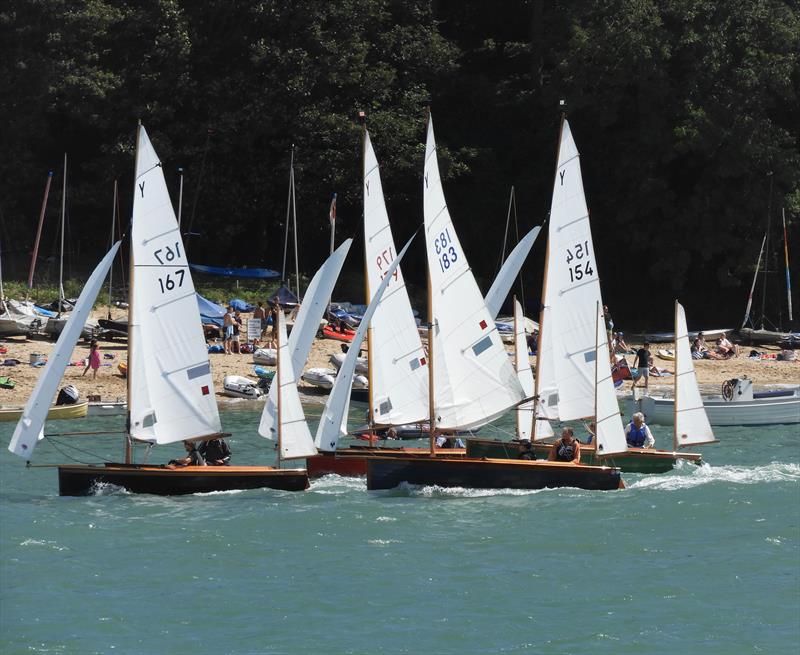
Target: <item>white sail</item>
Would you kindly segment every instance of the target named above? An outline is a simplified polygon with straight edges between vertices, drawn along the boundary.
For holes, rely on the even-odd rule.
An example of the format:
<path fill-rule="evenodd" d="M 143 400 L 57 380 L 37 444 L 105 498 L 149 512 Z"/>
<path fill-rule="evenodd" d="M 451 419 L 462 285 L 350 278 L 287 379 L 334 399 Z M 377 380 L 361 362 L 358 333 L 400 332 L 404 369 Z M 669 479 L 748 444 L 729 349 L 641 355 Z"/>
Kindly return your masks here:
<path fill-rule="evenodd" d="M 319 329 L 320 322 L 326 309 L 346 256 L 352 243 L 352 239 L 347 239 L 330 255 L 311 280 L 299 309 L 288 343 L 293 368 L 299 375 L 304 367 L 314 339 Z M 266 438 L 274 438 L 277 421 L 277 390 L 272 387 L 262 413 L 258 431 L 260 435 Z"/>
<path fill-rule="evenodd" d="M 533 374 L 530 363 L 523 313 L 521 303 L 514 299 L 515 352 L 515 369 L 524 393 L 526 397 L 533 397 L 535 388 Z M 521 440 L 525 439 L 532 440 L 532 424 L 534 408 L 534 401 L 529 401 L 520 405 L 516 409 L 517 431 L 517 438 Z M 537 439 L 549 438 L 554 434 L 549 422 L 545 419 L 537 419 L 536 433 Z"/>
<path fill-rule="evenodd" d="M 496 418 L 523 399 L 523 391 L 475 280 L 462 249 L 446 204 L 439 172 L 432 119 L 428 123 L 423 185 L 425 230 L 429 274 L 431 283 L 430 299 L 434 329 L 432 344 L 434 376 L 434 409 L 437 429 L 464 429 L 484 424 Z"/>
<path fill-rule="evenodd" d="M 675 369 L 675 417 L 674 438 L 675 448 L 713 442 L 715 438 L 702 401 L 691 356 L 687 325 L 684 308 L 676 300 L 675 319 L 676 349 Z"/>
<path fill-rule="evenodd" d="M 278 312 L 277 318 L 278 338 L 280 345 L 278 355 L 278 362 L 276 383 L 271 386 L 276 388 L 279 395 L 279 424 L 277 428 L 280 432 L 280 459 L 291 459 L 308 457 L 317 454 L 305 417 L 297 388 L 298 376 L 293 364 L 289 342 L 286 332 L 285 319 L 282 312 Z"/>
<path fill-rule="evenodd" d="M 378 287 L 365 312 L 361 322 L 354 336 L 344 361 L 338 372 L 333 388 L 322 414 L 315 438 L 315 444 L 318 449 L 331 452 L 335 451 L 339 437 L 346 435 L 346 416 L 359 349 L 367 332 L 368 326 L 381 304 L 383 298 L 394 277 L 394 273 L 398 268 L 401 260 L 411 244 L 413 236 L 385 270 L 386 274 Z"/>
<path fill-rule="evenodd" d="M 44 423 L 52 402 L 82 330 L 120 245 L 117 241 L 97 266 L 84 286 L 73 310 L 57 341 L 55 347 L 26 404 L 21 417 L 14 431 L 9 447 L 11 453 L 30 460 L 37 441 L 41 436 Z"/>
<path fill-rule="evenodd" d="M 485 297 L 485 304 L 492 318 L 496 319 L 504 301 L 520 271 L 541 229 L 538 225 L 524 236 L 508 256 L 502 266 L 491 287 Z"/>
<path fill-rule="evenodd" d="M 423 349 L 400 267 L 397 267 L 370 323 L 369 341 L 370 347 L 369 363 L 373 422 L 382 425 L 397 425 L 422 421 L 428 416 L 428 378 L 427 357 Z M 364 146 L 364 236 L 368 301 L 374 296 L 395 257 L 396 250 L 384 200 L 378 163 L 367 131 Z"/>
<path fill-rule="evenodd" d="M 548 231 L 548 253 L 541 325 L 541 355 L 537 373 L 540 377 L 539 391 L 548 412 L 554 408 L 554 386 L 557 391 L 557 414 L 562 421 L 594 416 L 596 325 L 595 309 L 598 303 L 602 306 L 599 277 L 593 247 L 588 211 L 585 200 L 578 152 L 568 124 L 564 119 Z"/>
<path fill-rule="evenodd" d="M 129 376 L 131 385 L 130 434 L 136 439 L 163 444 L 220 433 L 221 429 L 210 366 L 193 284 L 184 247 L 164 178 L 162 166 L 144 128 L 139 129 L 131 240 L 131 256 L 133 260 L 131 335 L 129 346 Z"/>
<path fill-rule="evenodd" d="M 596 390 L 595 435 L 596 451 L 598 455 L 605 456 L 627 452 L 627 445 L 624 429 L 611 373 L 610 357 L 607 333 L 601 304 L 597 303 L 595 312 L 596 348 L 595 384 Z"/>

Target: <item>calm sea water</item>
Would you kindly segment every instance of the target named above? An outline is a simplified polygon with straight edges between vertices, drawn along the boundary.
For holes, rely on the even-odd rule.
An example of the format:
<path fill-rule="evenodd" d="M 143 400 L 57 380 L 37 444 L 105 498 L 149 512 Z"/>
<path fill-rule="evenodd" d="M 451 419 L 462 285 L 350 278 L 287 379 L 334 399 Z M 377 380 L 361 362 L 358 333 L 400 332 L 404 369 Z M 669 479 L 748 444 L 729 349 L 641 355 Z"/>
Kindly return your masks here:
<path fill-rule="evenodd" d="M 234 653 L 699 653 L 795 653 L 800 640 L 800 433 L 796 427 L 717 429 L 721 444 L 703 448 L 708 464 L 653 476 L 627 475 L 625 491 L 544 490 L 539 492 L 448 490 L 429 488 L 367 493 L 364 479 L 322 478 L 306 494 L 260 490 L 169 498 L 137 496 L 114 490 L 90 498 L 60 498 L 55 469 L 27 468 L 5 449 L 14 425 L 1 424 L 0 436 L 0 653 Z M 121 457 L 119 437 L 66 437 L 40 444 L 35 462 L 98 461 L 101 456 Z M 272 463 L 272 450 L 256 435 L 257 413 L 226 409 L 223 416 L 237 463 Z M 120 419 L 87 419 L 77 428 L 74 422 L 50 423 L 47 431 L 121 428 Z M 178 446 L 161 448 L 152 461 L 165 461 L 181 453 Z M 662 445 L 669 441 L 667 428 L 660 429 Z"/>

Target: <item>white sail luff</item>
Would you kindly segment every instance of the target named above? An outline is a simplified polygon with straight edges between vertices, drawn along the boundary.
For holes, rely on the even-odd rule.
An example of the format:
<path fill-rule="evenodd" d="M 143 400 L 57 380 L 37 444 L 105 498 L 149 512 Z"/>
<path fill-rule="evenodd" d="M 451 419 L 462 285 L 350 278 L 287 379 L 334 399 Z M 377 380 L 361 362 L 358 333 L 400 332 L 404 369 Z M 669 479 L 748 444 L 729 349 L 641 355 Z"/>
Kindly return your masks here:
<path fill-rule="evenodd" d="M 602 306 L 598 301 L 595 314 L 596 330 L 595 390 L 596 395 L 595 426 L 595 441 L 597 455 L 607 456 L 626 452 L 628 448 L 618 402 L 616 396 L 611 372 L 609 346 L 604 317 L 602 310 Z"/>
<path fill-rule="evenodd" d="M 295 323 L 288 341 L 288 351 L 291 357 L 293 370 L 299 375 L 304 367 L 313 342 L 345 259 L 353 240 L 348 238 L 328 258 L 313 277 L 307 289 L 296 318 Z M 277 421 L 277 391 L 272 386 L 263 410 L 258 429 L 259 434 L 266 438 L 274 438 Z"/>
<path fill-rule="evenodd" d="M 37 442 L 42 432 L 45 420 L 54 397 L 84 326 L 120 246 L 117 241 L 97 266 L 84 286 L 73 310 L 61 333 L 53 350 L 26 404 L 21 417 L 14 431 L 9 447 L 11 453 L 30 460 Z"/>
<path fill-rule="evenodd" d="M 317 454 L 310 431 L 307 424 L 297 388 L 298 378 L 297 372 L 294 367 L 286 332 L 285 318 L 282 312 L 278 312 L 277 317 L 278 338 L 280 346 L 280 353 L 278 359 L 279 364 L 274 386 L 280 395 L 280 424 L 277 428 L 280 432 L 280 460 L 308 457 Z"/>
<path fill-rule="evenodd" d="M 505 260 L 491 287 L 485 297 L 485 304 L 492 318 L 496 319 L 502 306 L 530 251 L 541 229 L 538 225 L 532 229 L 523 237 Z"/>
<path fill-rule="evenodd" d="M 386 274 L 377 289 L 365 312 L 361 322 L 354 336 L 344 361 L 338 372 L 334 385 L 321 417 L 316 434 L 315 443 L 318 449 L 330 452 L 335 451 L 338 440 L 342 433 L 342 427 L 347 411 L 359 349 L 367 332 L 369 324 L 379 306 L 384 295 L 392 280 L 393 276 L 412 241 L 413 236 L 386 270 Z"/>
<path fill-rule="evenodd" d="M 674 442 L 676 448 L 714 442 L 715 438 L 702 401 L 692 360 L 684 308 L 676 300 L 675 327 L 676 342 L 675 399 L 675 423 Z"/>
<path fill-rule="evenodd" d="M 206 345 L 185 250 L 164 178 L 162 167 L 144 128 L 140 125 L 131 238 L 133 305 L 130 322 L 133 335 L 129 366 L 132 376 L 130 433 L 133 438 L 162 444 L 217 434 L 221 431 L 221 426 Z"/>
<path fill-rule="evenodd" d="M 524 398 L 522 389 L 468 264 L 446 205 L 438 166 L 432 120 L 429 120 L 425 156 L 423 186 L 426 247 L 431 286 L 430 302 L 434 327 L 432 343 L 434 383 L 436 429 L 466 429 L 486 423 L 500 416 Z"/>
<path fill-rule="evenodd" d="M 526 398 L 534 395 L 534 380 L 529 358 L 527 342 L 524 325 L 524 318 L 521 303 L 515 299 L 514 306 L 515 352 L 515 369 Z M 530 401 L 516 407 L 516 415 L 517 435 L 518 439 L 531 439 L 531 431 L 534 406 L 534 402 Z"/>
<path fill-rule="evenodd" d="M 372 418 L 376 425 L 397 425 L 422 421 L 428 416 L 428 375 L 426 358 L 408 296 L 401 268 L 397 267 L 387 290 L 383 295 L 370 322 L 370 384 L 372 403 Z M 383 195 L 379 166 L 368 132 L 365 132 L 363 193 L 364 215 L 364 237 L 366 268 L 367 296 L 368 301 L 374 296 L 395 257 L 396 250 Z"/>

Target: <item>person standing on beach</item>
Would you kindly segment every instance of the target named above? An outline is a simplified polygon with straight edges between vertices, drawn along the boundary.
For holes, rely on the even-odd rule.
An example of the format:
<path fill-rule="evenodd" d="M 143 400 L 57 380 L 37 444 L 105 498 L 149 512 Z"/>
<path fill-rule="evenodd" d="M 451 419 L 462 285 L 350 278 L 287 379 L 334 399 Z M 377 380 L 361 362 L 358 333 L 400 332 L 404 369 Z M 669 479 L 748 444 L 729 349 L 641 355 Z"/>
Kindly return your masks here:
<path fill-rule="evenodd" d="M 93 371 L 93 379 L 96 379 L 97 373 L 101 363 L 98 343 L 96 339 L 92 339 L 90 343 L 90 351 L 86 366 L 82 375 L 85 376 L 90 367 Z"/>
<path fill-rule="evenodd" d="M 645 342 L 641 348 L 636 353 L 636 365 L 637 371 L 635 375 L 632 379 L 633 383 L 632 388 L 636 387 L 638 380 L 642 377 L 644 377 L 644 386 L 646 390 L 649 389 L 649 371 L 651 356 L 649 349 L 649 343 Z"/>
<path fill-rule="evenodd" d="M 232 306 L 228 306 L 225 314 L 223 318 L 224 338 L 224 354 L 231 354 L 231 346 L 233 338 L 234 329 L 233 328 L 234 323 L 233 310 Z"/>

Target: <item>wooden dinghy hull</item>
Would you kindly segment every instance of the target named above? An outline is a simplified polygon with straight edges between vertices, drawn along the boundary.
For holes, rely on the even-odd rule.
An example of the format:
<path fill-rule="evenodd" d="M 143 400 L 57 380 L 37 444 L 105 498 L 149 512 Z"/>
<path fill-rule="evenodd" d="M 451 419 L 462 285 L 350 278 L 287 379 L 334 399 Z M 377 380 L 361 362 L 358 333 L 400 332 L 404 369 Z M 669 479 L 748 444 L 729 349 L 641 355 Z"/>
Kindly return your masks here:
<path fill-rule="evenodd" d="M 595 449 L 583 444 L 581 450 L 581 463 L 592 466 L 611 465 L 618 467 L 625 473 L 663 473 L 673 469 L 678 459 L 682 459 L 698 465 L 702 463 L 702 456 L 698 453 L 678 452 L 632 448 L 627 453 L 604 459 L 597 457 Z M 517 459 L 519 452 L 518 443 L 495 440 L 471 438 L 467 440 L 467 457 L 478 458 Z M 547 458 L 552 446 L 546 443 L 534 443 L 533 448 L 536 457 L 543 460 Z"/>
<path fill-rule="evenodd" d="M 87 399 L 83 401 L 69 405 L 56 405 L 52 406 L 47 415 L 47 420 L 57 420 L 83 418 L 87 416 L 89 404 Z M 0 421 L 18 421 L 22 415 L 24 408 L 19 407 L 17 408 L 0 408 Z"/>
<path fill-rule="evenodd" d="M 132 493 L 144 493 L 158 495 L 179 495 L 210 492 L 267 488 L 289 491 L 302 491 L 308 488 L 308 475 L 304 469 L 279 469 L 263 466 L 191 466 L 176 468 L 140 465 L 108 464 L 104 465 L 58 465 L 59 485 L 59 494 L 63 496 L 83 496 L 95 493 L 99 485 L 108 484 L 122 487 Z"/>
<path fill-rule="evenodd" d="M 345 477 L 358 477 L 367 475 L 367 457 L 408 457 L 417 458 L 430 456 L 430 450 L 426 448 L 389 448 L 352 446 L 332 453 L 322 452 L 306 459 L 309 478 L 314 479 L 326 475 L 333 474 Z M 437 457 L 464 457 L 466 449 L 448 449 L 443 451 L 437 451 Z"/>
<path fill-rule="evenodd" d="M 460 487 L 478 489 L 537 489 L 567 487 L 595 490 L 612 490 L 624 488 L 619 468 L 609 467 L 592 467 L 559 462 L 535 461 L 515 461 L 499 459 L 441 458 L 418 457 L 376 457 L 367 459 L 367 490 L 385 490 L 395 488 L 403 483 L 424 486 Z"/>

